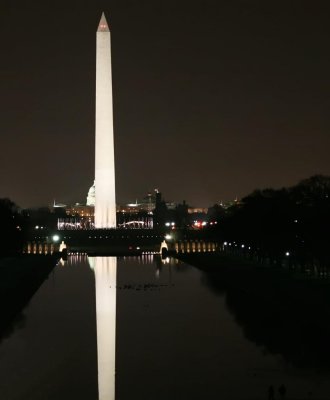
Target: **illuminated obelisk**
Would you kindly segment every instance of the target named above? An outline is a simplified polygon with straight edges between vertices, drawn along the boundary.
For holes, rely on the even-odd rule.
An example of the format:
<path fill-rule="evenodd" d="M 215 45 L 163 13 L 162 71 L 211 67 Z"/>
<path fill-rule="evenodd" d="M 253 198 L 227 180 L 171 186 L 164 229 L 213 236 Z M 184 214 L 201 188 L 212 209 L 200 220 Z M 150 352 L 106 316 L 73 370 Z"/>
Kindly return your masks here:
<path fill-rule="evenodd" d="M 96 50 L 96 120 L 95 127 L 96 131 L 95 148 L 95 228 L 116 228 L 115 175 L 114 145 L 113 132 L 113 110 L 112 87 L 111 51 L 110 30 L 103 12 L 97 31 Z"/>

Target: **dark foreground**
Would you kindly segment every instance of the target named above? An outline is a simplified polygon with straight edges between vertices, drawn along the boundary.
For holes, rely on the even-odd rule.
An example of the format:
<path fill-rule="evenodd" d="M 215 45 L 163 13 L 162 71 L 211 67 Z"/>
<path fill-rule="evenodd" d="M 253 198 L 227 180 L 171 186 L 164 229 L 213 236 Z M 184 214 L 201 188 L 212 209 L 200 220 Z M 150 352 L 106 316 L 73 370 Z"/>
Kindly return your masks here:
<path fill-rule="evenodd" d="M 57 259 L 55 256 L 49 256 L 26 255 L 22 256 L 0 258 L 0 340 L 9 335 L 15 327 L 20 325 L 24 317 L 22 311 L 27 304 L 56 265 Z"/>
<path fill-rule="evenodd" d="M 330 369 L 330 279 L 317 278 L 288 269 L 261 266 L 227 256 L 221 253 L 201 254 L 194 253 L 179 256 L 181 260 L 200 269 L 204 272 L 204 279 L 207 284 L 215 292 L 225 296 L 228 309 L 235 315 L 235 319 L 242 328 L 246 337 L 257 345 L 266 347 L 271 354 L 281 354 L 288 363 L 296 367 L 311 368 L 322 371 Z"/>

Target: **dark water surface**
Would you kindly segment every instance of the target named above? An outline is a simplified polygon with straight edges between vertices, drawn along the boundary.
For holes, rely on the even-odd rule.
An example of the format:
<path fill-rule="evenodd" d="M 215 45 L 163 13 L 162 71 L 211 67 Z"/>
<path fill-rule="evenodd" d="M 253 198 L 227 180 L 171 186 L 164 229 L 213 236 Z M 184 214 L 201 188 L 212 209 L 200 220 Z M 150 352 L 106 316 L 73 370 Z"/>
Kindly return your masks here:
<path fill-rule="evenodd" d="M 0 344 L 0 398 L 6 400 L 31 399 L 95 399 L 110 400 L 114 399 L 113 372 L 114 360 L 116 356 L 115 400 L 142 399 L 267 399 L 268 385 L 280 386 L 283 382 L 287 389 L 287 399 L 330 399 L 330 373 L 325 369 L 306 366 L 302 367 L 290 365 L 281 354 L 270 354 L 264 345 L 258 345 L 247 339 L 241 326 L 236 321 L 235 312 L 227 306 L 226 291 L 219 295 L 211 287 L 203 272 L 173 259 L 164 263 L 156 256 L 121 258 L 96 258 L 88 260 L 86 256 L 74 256 L 62 265 L 58 264 L 53 273 L 36 294 L 24 312 L 24 317 L 13 333 Z M 256 331 L 264 322 L 252 320 Z"/>

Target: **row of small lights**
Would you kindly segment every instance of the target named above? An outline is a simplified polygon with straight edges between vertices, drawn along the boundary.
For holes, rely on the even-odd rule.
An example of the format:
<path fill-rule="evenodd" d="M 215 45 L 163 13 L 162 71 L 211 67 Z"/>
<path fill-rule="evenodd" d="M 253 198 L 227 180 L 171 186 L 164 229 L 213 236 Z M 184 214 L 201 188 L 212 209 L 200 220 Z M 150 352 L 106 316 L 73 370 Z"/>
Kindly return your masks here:
<path fill-rule="evenodd" d="M 224 242 L 223 245 L 225 246 L 229 245 L 227 246 L 231 246 L 232 244 L 232 243 Z M 290 256 L 290 252 L 288 250 L 286 253 L 285 251 L 285 256 L 288 256 L 286 257 Z M 238 247 L 238 244 L 234 244 L 236 243 L 234 241 L 233 244 L 234 247 Z M 239 247 L 244 248 L 245 248 L 245 245 L 243 244 Z M 251 248 L 249 245 L 248 249 L 251 250 Z"/>
<path fill-rule="evenodd" d="M 152 235 L 148 236 L 136 236 L 136 238 L 153 238 L 162 237 L 159 235 Z M 98 236 L 94 236 L 94 238 L 95 239 L 100 238 L 100 239 L 104 238 L 107 239 L 113 238 L 117 238 L 119 237 L 110 236 L 112 237 L 108 236 L 102 237 L 103 236 L 96 237 Z M 121 236 L 121 238 L 128 238 L 129 240 L 130 236 Z M 91 236 L 89 236 L 89 239 L 92 239 L 93 237 Z"/>
<path fill-rule="evenodd" d="M 60 240 L 60 239 L 59 235 L 53 235 L 52 238 L 53 241 L 56 242 Z M 48 236 L 44 237 L 40 236 L 38 237 L 34 237 L 34 239 L 48 239 Z"/>
<path fill-rule="evenodd" d="M 209 223 L 206 221 L 194 221 L 194 225 L 197 226 L 205 226 Z M 211 225 L 219 223 L 216 221 L 214 222 L 209 222 L 210 226 Z"/>
<path fill-rule="evenodd" d="M 86 256 L 89 254 L 85 252 L 71 252 L 67 254 L 70 256 Z M 159 252 L 155 252 L 154 250 L 154 252 L 150 251 L 151 252 L 142 252 L 142 255 L 156 255 L 160 254 Z M 138 246 L 136 249 L 140 249 Z"/>
<path fill-rule="evenodd" d="M 99 236 L 101 237 L 93 236 L 95 237 L 89 236 L 89 239 L 98 239 L 96 238 L 103 239 L 114 239 L 118 237 L 110 236 L 103 236 L 105 237 Z M 160 235 L 153 235 L 149 236 L 136 236 L 136 238 L 158 238 L 163 237 Z M 53 238 L 54 241 L 57 241 L 61 238 L 57 235 L 54 235 Z M 62 238 L 65 239 L 70 239 L 73 237 L 66 237 L 66 236 Z M 43 237 L 35 237 L 35 239 L 43 239 Z M 129 237 L 131 236 L 126 236 L 127 239 L 131 238 Z M 58 238 L 54 240 L 54 236 Z M 125 236 L 120 237 L 123 238 L 125 238 Z"/>
<path fill-rule="evenodd" d="M 202 221 L 194 221 L 194 226 L 206 226 L 208 223 L 209 222 L 204 221 L 200 222 Z M 173 227 L 177 224 L 174 222 L 166 222 L 165 225 L 166 227 L 170 227 L 171 226 Z M 217 221 L 213 222 L 211 222 L 209 223 L 210 225 L 217 224 Z"/>

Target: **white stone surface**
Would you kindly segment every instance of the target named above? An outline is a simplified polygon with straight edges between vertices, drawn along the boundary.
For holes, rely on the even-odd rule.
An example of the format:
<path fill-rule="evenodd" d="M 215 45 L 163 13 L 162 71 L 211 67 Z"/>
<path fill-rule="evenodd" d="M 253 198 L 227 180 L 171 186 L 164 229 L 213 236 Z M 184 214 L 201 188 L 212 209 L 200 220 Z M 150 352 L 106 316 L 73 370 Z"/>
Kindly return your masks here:
<path fill-rule="evenodd" d="M 90 188 L 88 192 L 86 204 L 88 206 L 95 206 L 95 180 L 93 184 Z"/>
<path fill-rule="evenodd" d="M 110 30 L 107 23 L 104 13 L 103 12 L 97 32 L 96 59 L 96 123 L 95 127 L 96 131 L 95 150 L 95 228 L 116 228 L 116 209 L 115 186 L 115 172 L 114 149 L 113 126 L 113 110 L 112 87 L 111 48 Z"/>

